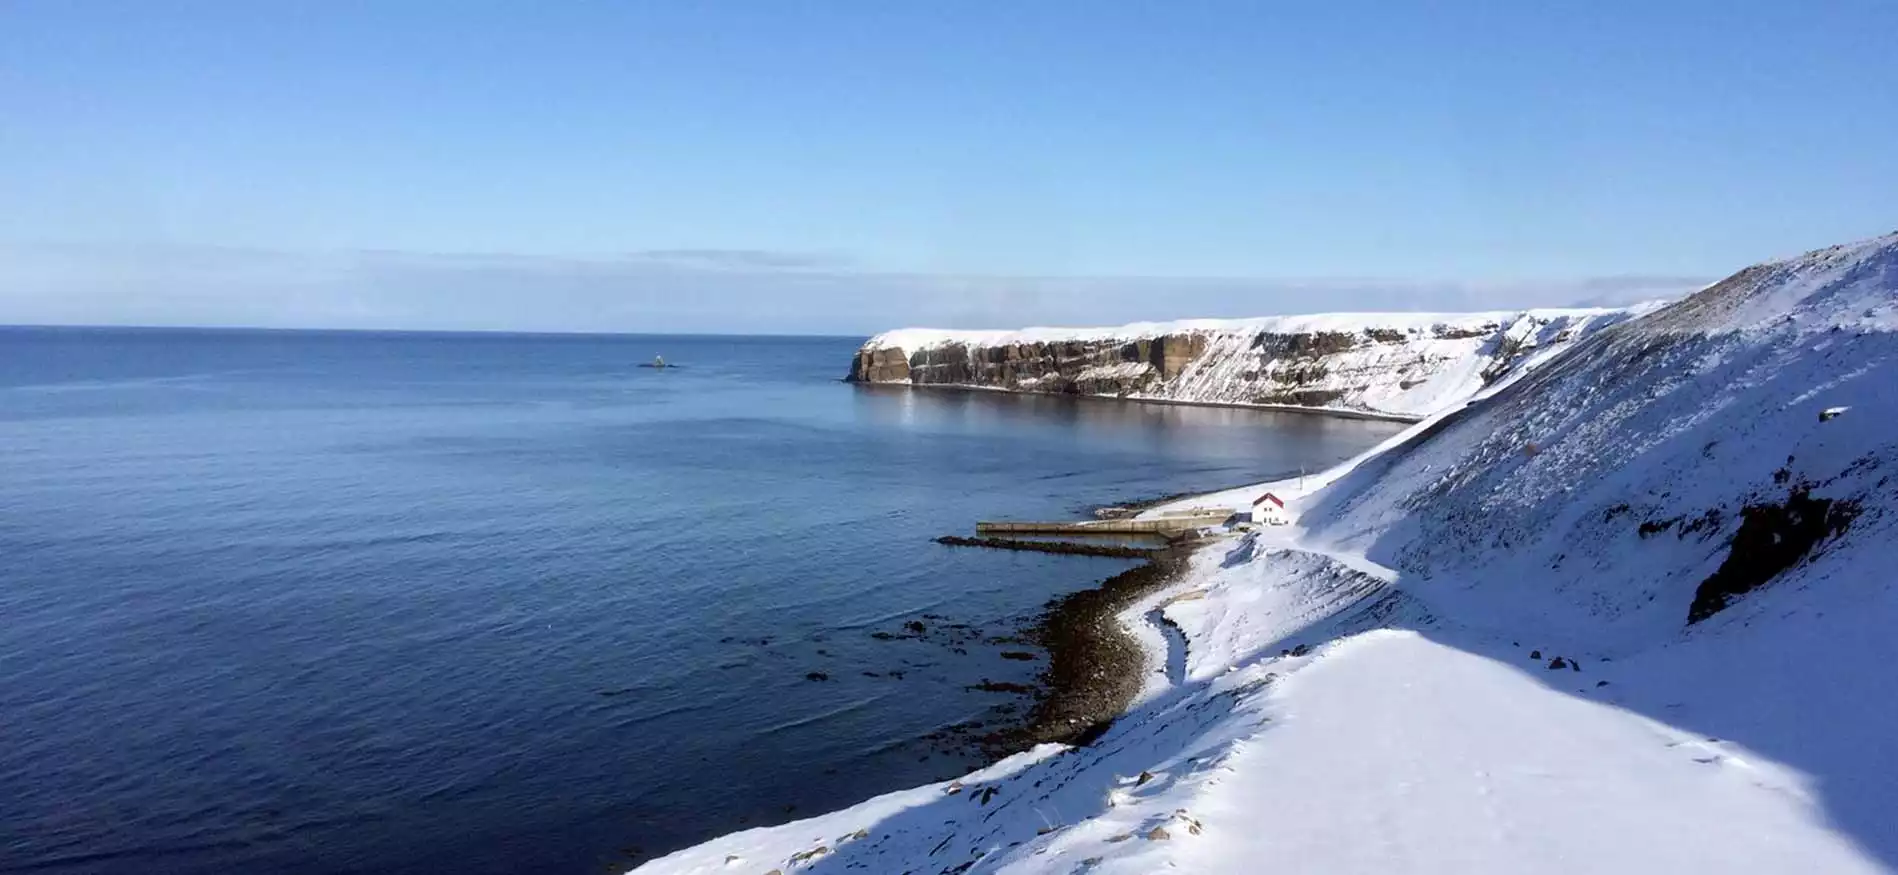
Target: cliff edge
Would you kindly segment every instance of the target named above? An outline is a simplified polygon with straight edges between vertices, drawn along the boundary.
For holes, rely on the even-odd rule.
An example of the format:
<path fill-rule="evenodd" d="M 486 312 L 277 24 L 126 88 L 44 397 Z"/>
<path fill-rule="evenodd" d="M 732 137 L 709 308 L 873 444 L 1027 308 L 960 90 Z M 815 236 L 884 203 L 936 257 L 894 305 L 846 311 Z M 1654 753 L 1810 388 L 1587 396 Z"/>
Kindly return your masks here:
<path fill-rule="evenodd" d="M 1367 313 L 1141 323 L 1112 328 L 1033 328 L 1017 331 L 896 330 L 874 336 L 859 349 L 847 378 L 848 382 L 993 388 L 1012 391 L 1210 404 L 1307 408 L 1414 420 L 1466 399 L 1531 356 L 1549 352 L 1604 328 L 1658 308 L 1659 303 L 1619 309 L 1555 309 L 1458 314 Z"/>

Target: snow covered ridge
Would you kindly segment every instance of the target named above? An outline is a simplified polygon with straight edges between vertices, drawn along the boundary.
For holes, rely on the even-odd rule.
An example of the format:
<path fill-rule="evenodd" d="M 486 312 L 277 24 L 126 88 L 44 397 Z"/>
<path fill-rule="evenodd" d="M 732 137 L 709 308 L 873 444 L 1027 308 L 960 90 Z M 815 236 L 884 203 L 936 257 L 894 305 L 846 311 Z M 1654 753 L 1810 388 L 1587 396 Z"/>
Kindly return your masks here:
<path fill-rule="evenodd" d="M 1312 478 L 1193 498 L 1169 507 L 1241 507 L 1265 489 L 1286 498 L 1295 524 L 1213 541 L 1194 555 L 1182 579 L 1120 615 L 1151 656 L 1145 691 L 1123 719 L 1088 748 L 1042 747 L 956 781 L 893 793 L 829 815 L 725 837 L 647 864 L 640 873 L 1209 873 L 1299 872 L 1354 873 L 1862 873 L 1898 871 L 1898 679 L 1898 389 L 1898 235 L 1751 268 L 1666 310 L 1528 361 L 1483 388 L 1470 405 L 1438 413 L 1370 454 Z"/>
<path fill-rule="evenodd" d="M 1759 330 L 1803 322 L 1807 329 L 1872 330 L 1898 330 L 1898 311 L 1890 291 L 1898 282 L 1898 264 L 1892 253 L 1898 246 L 1898 232 L 1877 238 L 1821 249 L 1796 258 L 1752 266 L 1670 308 L 1653 330 L 1713 332 Z"/>
<path fill-rule="evenodd" d="M 1033 328 L 1016 331 L 954 331 L 907 328 L 878 335 L 862 346 L 848 378 L 858 382 L 992 387 L 1019 391 L 1120 397 L 1181 402 L 1317 408 L 1413 419 L 1462 401 L 1534 352 L 1577 340 L 1600 329 L 1657 308 L 1659 303 L 1623 309 L 1558 309 L 1456 314 L 1381 313 L 1312 315 L 1134 324 L 1115 328 Z"/>

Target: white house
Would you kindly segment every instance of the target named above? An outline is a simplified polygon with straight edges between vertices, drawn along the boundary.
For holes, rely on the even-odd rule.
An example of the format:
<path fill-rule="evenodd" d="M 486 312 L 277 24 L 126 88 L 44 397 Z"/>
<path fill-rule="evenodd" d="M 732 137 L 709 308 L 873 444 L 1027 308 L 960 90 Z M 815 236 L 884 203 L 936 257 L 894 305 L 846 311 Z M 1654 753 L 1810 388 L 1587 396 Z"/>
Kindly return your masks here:
<path fill-rule="evenodd" d="M 1252 521 L 1256 523 L 1275 525 L 1284 525 L 1290 522 L 1284 501 L 1269 491 L 1253 501 L 1251 516 Z"/>

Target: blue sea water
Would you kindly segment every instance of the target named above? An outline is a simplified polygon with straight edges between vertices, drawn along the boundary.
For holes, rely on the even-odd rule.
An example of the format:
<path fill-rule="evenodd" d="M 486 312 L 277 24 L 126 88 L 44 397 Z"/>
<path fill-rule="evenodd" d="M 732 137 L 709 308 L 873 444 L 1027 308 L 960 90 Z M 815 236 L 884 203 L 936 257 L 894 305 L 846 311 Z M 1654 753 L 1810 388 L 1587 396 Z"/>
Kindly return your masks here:
<path fill-rule="evenodd" d="M 118 329 L 0 329 L 0 872 L 604 873 L 727 830 L 788 820 L 964 770 L 974 756 L 924 737 L 950 723 L 994 719 L 1019 698 L 967 688 L 981 678 L 1027 680 L 1037 664 L 1000 659 L 997 644 L 1045 603 L 1127 567 L 1123 561 L 939 547 L 929 540 L 987 518 L 1067 517 L 1115 500 L 1231 485 L 1341 460 L 1392 434 L 1393 425 L 1316 416 L 982 393 L 855 387 L 837 382 L 860 339 L 406 334 Z M 914 619 L 934 628 L 970 623 L 978 639 L 879 639 Z M 639 369 L 658 352 L 683 369 Z"/>

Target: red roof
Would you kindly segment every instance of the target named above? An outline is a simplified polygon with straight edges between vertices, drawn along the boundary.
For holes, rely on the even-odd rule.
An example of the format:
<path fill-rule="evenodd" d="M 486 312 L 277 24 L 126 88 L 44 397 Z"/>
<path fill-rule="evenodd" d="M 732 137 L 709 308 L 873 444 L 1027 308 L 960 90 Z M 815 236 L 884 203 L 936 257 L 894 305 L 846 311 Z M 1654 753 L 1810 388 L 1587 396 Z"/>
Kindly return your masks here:
<path fill-rule="evenodd" d="M 1273 494 L 1268 492 L 1264 494 L 1252 503 L 1256 507 L 1269 501 L 1282 509 L 1285 506 L 1283 501 Z"/>

